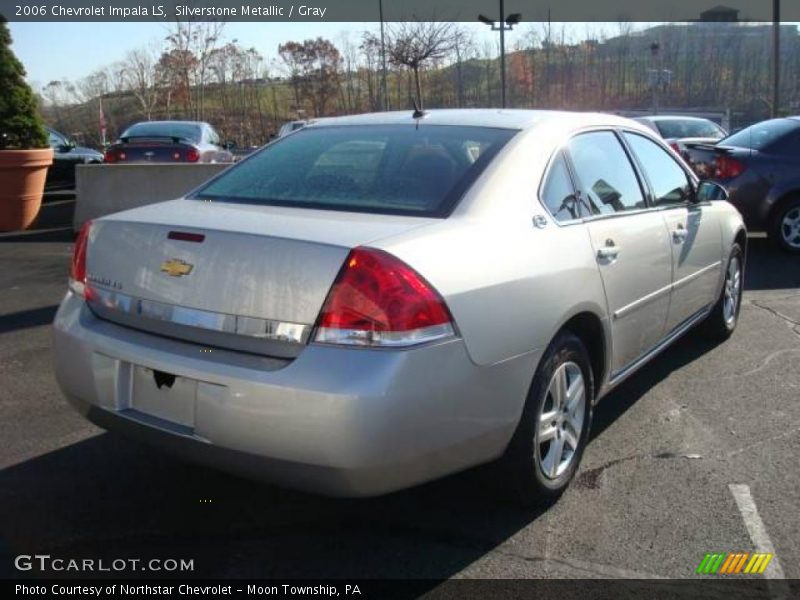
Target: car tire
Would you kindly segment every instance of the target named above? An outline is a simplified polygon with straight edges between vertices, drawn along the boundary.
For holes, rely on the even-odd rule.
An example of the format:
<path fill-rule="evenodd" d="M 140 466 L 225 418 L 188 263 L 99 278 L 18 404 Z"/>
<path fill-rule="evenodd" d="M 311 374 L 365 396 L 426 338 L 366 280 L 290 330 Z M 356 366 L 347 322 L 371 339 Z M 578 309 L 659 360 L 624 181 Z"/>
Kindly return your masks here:
<path fill-rule="evenodd" d="M 768 233 L 771 240 L 782 250 L 793 253 L 800 253 L 800 196 L 795 196 L 777 207 L 772 217 Z"/>
<path fill-rule="evenodd" d="M 732 335 L 738 322 L 744 283 L 744 257 L 741 247 L 737 244 L 733 244 L 726 267 L 725 276 L 720 296 L 702 326 L 703 332 L 707 337 L 715 340 L 723 341 Z"/>
<path fill-rule="evenodd" d="M 527 397 L 519 424 L 501 462 L 501 472 L 506 488 L 511 488 L 514 501 L 527 505 L 554 501 L 563 493 L 576 472 L 588 439 L 592 415 L 592 400 L 594 396 L 594 381 L 589 355 L 583 342 L 569 331 L 561 331 L 548 347 L 539 364 Z M 578 394 L 581 382 L 583 393 Z M 569 391 L 574 386 L 572 398 Z M 559 390 L 567 390 L 566 396 Z"/>

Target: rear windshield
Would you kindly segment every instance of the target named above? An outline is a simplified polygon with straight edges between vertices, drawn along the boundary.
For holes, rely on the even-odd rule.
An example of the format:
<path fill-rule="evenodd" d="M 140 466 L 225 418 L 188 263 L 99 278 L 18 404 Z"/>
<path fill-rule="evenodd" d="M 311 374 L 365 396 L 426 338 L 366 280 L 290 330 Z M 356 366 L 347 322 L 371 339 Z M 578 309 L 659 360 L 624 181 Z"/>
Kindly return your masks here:
<path fill-rule="evenodd" d="M 212 181 L 194 195 L 198 199 L 349 211 L 428 216 L 446 216 L 488 163 L 516 132 L 512 130 L 474 127 L 419 125 L 308 127 L 275 142 Z"/>
<path fill-rule="evenodd" d="M 758 150 L 762 150 L 781 139 L 786 135 L 794 131 L 800 126 L 800 122 L 790 119 L 775 119 L 758 123 L 742 130 L 726 138 L 719 145 L 747 148 Z"/>
<path fill-rule="evenodd" d="M 660 120 L 656 121 L 656 125 L 663 138 L 690 138 L 694 137 L 701 138 L 722 139 L 725 134 L 721 128 L 711 121 L 697 120 Z"/>
<path fill-rule="evenodd" d="M 128 138 L 167 137 L 197 142 L 201 139 L 201 126 L 196 123 L 166 122 L 144 122 L 133 125 L 129 128 L 119 137 L 123 139 Z"/>

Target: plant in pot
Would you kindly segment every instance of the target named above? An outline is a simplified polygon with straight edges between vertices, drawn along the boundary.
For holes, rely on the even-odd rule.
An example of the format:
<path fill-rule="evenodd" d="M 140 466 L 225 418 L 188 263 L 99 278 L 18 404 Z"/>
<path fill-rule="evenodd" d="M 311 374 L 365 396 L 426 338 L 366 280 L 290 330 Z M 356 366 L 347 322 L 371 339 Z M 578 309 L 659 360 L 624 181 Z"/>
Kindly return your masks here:
<path fill-rule="evenodd" d="M 11 49 L 11 36 L 5 18 L 0 14 L 0 231 L 14 231 L 28 228 L 37 217 L 41 204 L 47 171 L 53 160 L 53 151 L 48 144 L 48 138 L 38 112 L 36 99 L 32 91 L 25 81 L 25 70 Z"/>

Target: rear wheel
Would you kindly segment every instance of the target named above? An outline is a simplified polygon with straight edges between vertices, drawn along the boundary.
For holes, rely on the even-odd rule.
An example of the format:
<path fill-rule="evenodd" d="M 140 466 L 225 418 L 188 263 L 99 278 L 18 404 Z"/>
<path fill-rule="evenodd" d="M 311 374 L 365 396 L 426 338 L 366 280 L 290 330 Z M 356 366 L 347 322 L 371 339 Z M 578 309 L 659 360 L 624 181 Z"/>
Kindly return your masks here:
<path fill-rule="evenodd" d="M 565 490 L 577 469 L 588 437 L 592 413 L 591 401 L 594 393 L 594 383 L 588 353 L 582 341 L 570 332 L 562 332 L 557 335 L 543 356 L 529 392 L 520 422 L 502 462 L 506 480 L 524 503 L 555 499 Z"/>
<path fill-rule="evenodd" d="M 726 271 L 722 292 L 717 302 L 705 322 L 703 328 L 708 337 L 721 340 L 727 339 L 733 332 L 737 325 L 743 289 L 743 254 L 739 244 L 734 244 L 731 251 Z"/>
<path fill-rule="evenodd" d="M 795 253 L 800 253 L 800 197 L 795 197 L 786 202 L 777 209 L 773 217 L 769 233 L 770 237 L 778 246 L 784 250 Z"/>

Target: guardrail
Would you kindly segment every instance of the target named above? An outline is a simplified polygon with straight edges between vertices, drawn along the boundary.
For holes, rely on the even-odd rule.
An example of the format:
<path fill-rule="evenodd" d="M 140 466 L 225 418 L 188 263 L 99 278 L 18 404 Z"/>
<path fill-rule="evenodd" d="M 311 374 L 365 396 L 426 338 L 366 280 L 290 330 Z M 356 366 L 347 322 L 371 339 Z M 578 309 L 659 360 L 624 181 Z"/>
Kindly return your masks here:
<path fill-rule="evenodd" d="M 145 205 L 181 197 L 231 165 L 222 163 L 175 164 L 162 163 L 139 163 L 126 165 L 109 164 L 91 165 L 77 165 L 76 170 L 76 203 L 73 227 L 77 231 L 85 221 L 113 213 Z"/>

